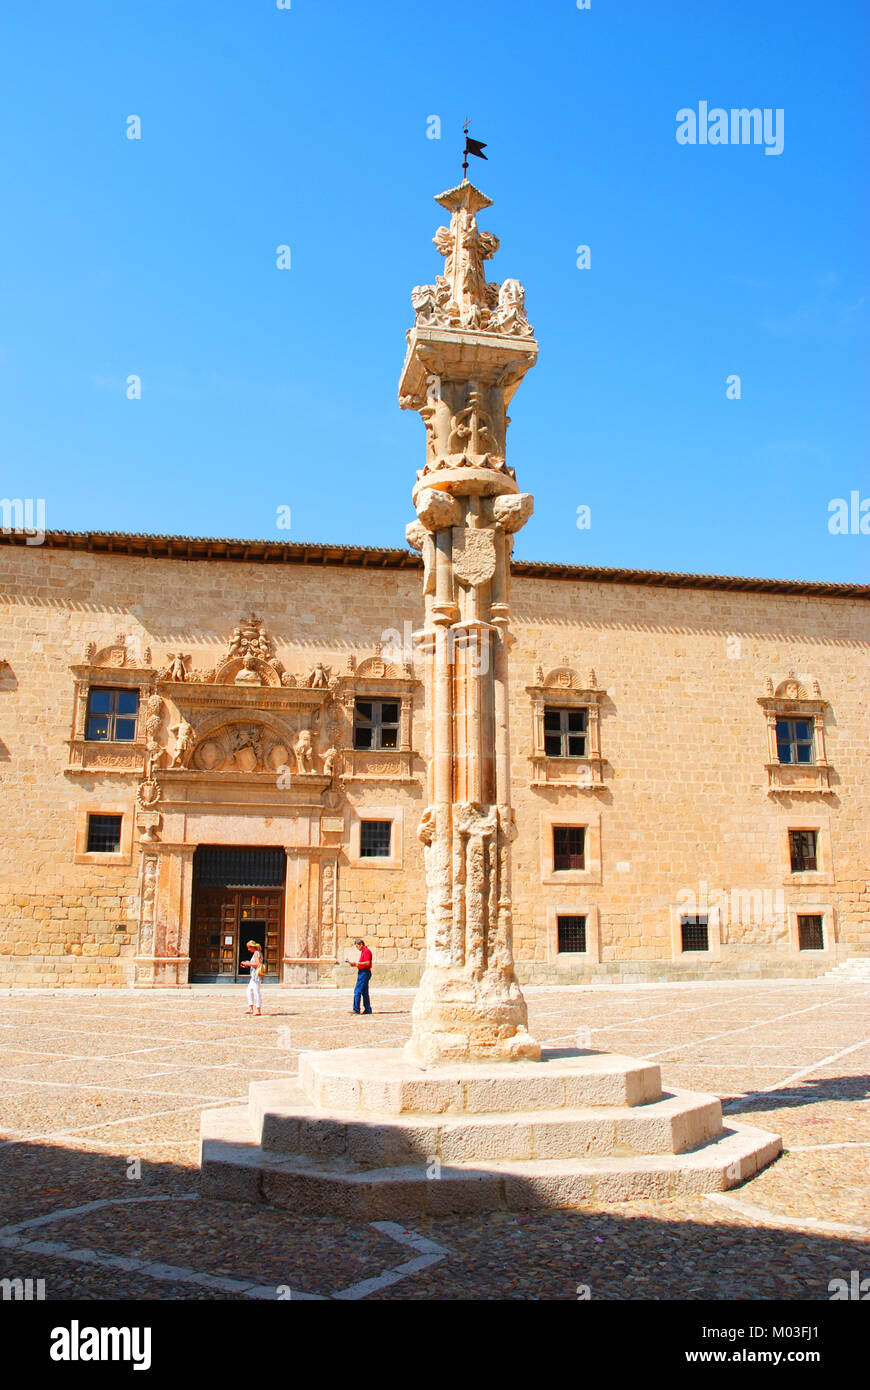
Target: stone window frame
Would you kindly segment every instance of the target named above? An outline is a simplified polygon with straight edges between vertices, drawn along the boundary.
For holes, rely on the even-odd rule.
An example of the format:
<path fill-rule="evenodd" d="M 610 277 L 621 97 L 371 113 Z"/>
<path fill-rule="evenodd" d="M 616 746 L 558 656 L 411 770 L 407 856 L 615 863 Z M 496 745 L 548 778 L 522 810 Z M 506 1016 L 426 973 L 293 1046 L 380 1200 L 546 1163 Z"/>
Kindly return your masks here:
<path fill-rule="evenodd" d="M 690 963 L 694 961 L 712 961 L 721 959 L 722 945 L 721 911 L 719 903 L 707 904 L 703 913 L 692 913 L 687 910 L 687 905 L 683 904 L 670 904 L 669 912 L 671 959 L 681 963 Z M 682 947 L 682 918 L 694 915 L 707 916 L 708 936 L 708 951 L 684 951 Z"/>
<path fill-rule="evenodd" d="M 818 817 L 815 824 L 809 823 L 814 819 L 812 815 L 798 816 L 790 814 L 781 821 L 781 866 L 784 886 L 828 886 L 834 883 L 833 865 L 829 827 Z M 816 834 L 816 852 L 817 866 L 816 870 L 791 871 L 789 830 L 813 830 Z"/>
<path fill-rule="evenodd" d="M 411 771 L 416 754 L 413 744 L 413 723 L 415 696 L 421 685 L 409 663 L 399 666 L 379 656 L 368 658 L 359 663 L 352 656 L 348 662 L 348 672 L 341 677 L 338 698 L 344 713 L 344 728 L 340 748 L 343 765 L 342 782 L 397 780 L 411 782 L 420 781 Z M 393 749 L 359 749 L 354 747 L 355 707 L 358 699 L 380 702 L 396 702 L 399 706 L 399 725 L 397 747 Z"/>
<path fill-rule="evenodd" d="M 787 907 L 788 923 L 788 938 L 789 950 L 792 955 L 802 958 L 819 959 L 835 959 L 837 952 L 837 927 L 835 910 L 832 902 L 809 901 L 811 902 L 791 903 Z M 801 951 L 799 941 L 798 916 L 815 915 L 821 916 L 824 946 L 820 951 L 813 950 Z"/>
<path fill-rule="evenodd" d="M 69 666 L 73 681 L 68 763 L 65 771 L 73 773 L 110 773 L 114 775 L 143 777 L 145 771 L 147 754 L 146 709 L 149 696 L 155 692 L 156 669 L 151 663 L 150 649 L 145 649 L 143 665 L 130 660 L 125 636 L 120 633 L 116 641 L 98 651 L 92 642 L 87 645 L 83 661 Z M 135 736 L 133 741 L 87 740 L 86 723 L 91 688 L 136 689 L 138 696 Z"/>
<path fill-rule="evenodd" d="M 794 795 L 820 794 L 832 795 L 830 782 L 832 769 L 827 759 L 825 732 L 825 714 L 832 707 L 822 698 L 818 680 L 812 680 L 810 695 L 802 681 L 791 671 L 775 688 L 772 678 L 767 678 L 764 695 L 757 700 L 765 715 L 768 743 L 768 759 L 764 766 L 768 779 L 768 794 L 787 793 Z M 779 762 L 776 728 L 778 719 L 799 719 L 812 723 L 814 761 L 810 763 L 783 763 Z"/>
<path fill-rule="evenodd" d="M 602 880 L 601 841 L 601 811 L 591 807 L 586 811 L 550 809 L 540 812 L 539 828 L 540 832 L 540 882 L 549 886 L 567 885 L 600 884 Z M 553 826 L 571 826 L 585 829 L 584 846 L 584 855 L 586 866 L 583 870 L 554 870 Z"/>
<path fill-rule="evenodd" d="M 546 908 L 546 933 L 547 959 L 549 963 L 579 961 L 584 964 L 597 965 L 601 962 L 600 911 L 598 906 L 588 900 L 580 901 L 571 899 L 564 903 L 548 902 Z M 558 947 L 558 918 L 563 916 L 582 916 L 586 918 L 586 952 L 559 952 Z"/>
<path fill-rule="evenodd" d="M 133 836 L 135 816 L 134 809 L 128 801 L 106 799 L 94 800 L 89 799 L 76 808 L 75 836 L 73 863 L 85 865 L 130 865 L 132 861 Z M 121 815 L 121 834 L 119 851 L 114 852 L 87 852 L 89 818 L 93 815 Z"/>
<path fill-rule="evenodd" d="M 528 756 L 532 768 L 531 787 L 571 786 L 580 791 L 594 790 L 604 785 L 604 760 L 601 753 L 600 716 L 602 702 L 607 692 L 598 683 L 594 670 L 589 670 L 584 679 L 563 659 L 562 664 L 545 673 L 541 665 L 535 669 L 534 683 L 525 688 L 530 701 L 531 725 L 531 751 Z M 584 710 L 586 714 L 586 753 L 581 757 L 550 756 L 546 753 L 544 723 L 546 707 L 570 710 Z"/>
<path fill-rule="evenodd" d="M 394 804 L 362 805 L 349 807 L 350 817 L 347 857 L 348 865 L 352 867 L 377 871 L 402 870 L 404 857 L 404 806 Z M 389 857 L 360 856 L 361 824 L 364 820 L 391 821 L 392 827 Z"/>

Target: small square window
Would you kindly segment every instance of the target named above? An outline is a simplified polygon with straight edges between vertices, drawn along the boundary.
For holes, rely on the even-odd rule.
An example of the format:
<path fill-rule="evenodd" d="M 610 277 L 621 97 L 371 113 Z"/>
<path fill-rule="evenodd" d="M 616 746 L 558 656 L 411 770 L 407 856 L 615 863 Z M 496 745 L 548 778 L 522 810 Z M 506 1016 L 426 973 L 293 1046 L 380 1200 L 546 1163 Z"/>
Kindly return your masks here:
<path fill-rule="evenodd" d="M 138 691 L 133 689 L 118 689 L 92 688 L 89 692 L 85 736 L 87 741 L 135 741 L 138 700 Z"/>
<path fill-rule="evenodd" d="M 586 738 L 588 723 L 588 713 L 586 709 L 546 707 L 544 713 L 544 750 L 547 757 L 584 757 L 586 753 Z"/>
<path fill-rule="evenodd" d="M 391 821 L 369 820 L 363 820 L 360 824 L 360 857 L 389 857 L 391 840 Z"/>
<path fill-rule="evenodd" d="M 354 712 L 354 748 L 362 750 L 377 749 L 396 749 L 398 745 L 400 714 L 399 702 L 393 701 L 368 701 L 356 700 Z"/>
<path fill-rule="evenodd" d="M 585 953 L 587 949 L 586 938 L 586 916 L 561 916 L 557 916 L 558 943 L 558 953 Z"/>
<path fill-rule="evenodd" d="M 798 719 L 785 719 L 781 718 L 776 721 L 777 754 L 780 764 L 811 764 L 814 760 L 813 725 L 811 721 Z"/>
<path fill-rule="evenodd" d="M 708 916 L 682 916 L 681 921 L 681 946 L 683 952 L 707 952 L 709 948 Z"/>
<path fill-rule="evenodd" d="M 791 869 L 792 873 L 816 871 L 818 867 L 817 850 L 817 830 L 789 830 L 789 844 Z"/>
<path fill-rule="evenodd" d="M 571 826 L 553 826 L 553 871 L 576 870 L 585 870 L 585 827 Z"/>
<path fill-rule="evenodd" d="M 800 951 L 809 950 L 824 950 L 823 919 L 821 915 L 812 914 L 810 915 L 798 915 L 798 925 L 799 947 Z"/>
<path fill-rule="evenodd" d="M 93 814 L 88 816 L 87 853 L 116 853 L 120 851 L 122 818 L 120 814 Z"/>

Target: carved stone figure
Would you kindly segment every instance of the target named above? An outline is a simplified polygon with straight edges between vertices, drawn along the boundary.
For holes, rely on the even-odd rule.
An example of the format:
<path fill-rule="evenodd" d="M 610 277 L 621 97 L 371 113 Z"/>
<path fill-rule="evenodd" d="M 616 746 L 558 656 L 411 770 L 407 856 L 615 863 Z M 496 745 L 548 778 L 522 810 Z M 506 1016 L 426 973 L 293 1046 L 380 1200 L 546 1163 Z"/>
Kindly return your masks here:
<path fill-rule="evenodd" d="M 329 746 L 323 755 L 323 774 L 333 780 L 336 778 L 338 770 L 339 752 L 335 746 Z"/>
<path fill-rule="evenodd" d="M 311 731 L 303 728 L 299 733 L 294 745 L 294 752 L 296 760 L 298 774 L 314 772 L 314 754 Z"/>
<path fill-rule="evenodd" d="M 329 685 L 329 676 L 331 671 L 331 667 L 325 667 L 322 662 L 317 662 L 309 678 L 308 683 L 309 687 L 314 688 L 327 688 Z"/>
<path fill-rule="evenodd" d="M 168 653 L 169 664 L 161 676 L 164 681 L 179 682 L 184 682 L 188 680 L 187 664 L 190 660 L 190 654 L 176 654 Z"/>
<path fill-rule="evenodd" d="M 172 726 L 172 731 L 176 736 L 176 746 L 171 765 L 176 768 L 184 765 L 184 761 L 196 742 L 195 732 L 190 724 L 183 717 L 178 725 Z"/>
<path fill-rule="evenodd" d="M 243 665 L 235 676 L 235 684 L 240 685 L 244 685 L 259 686 L 263 684 L 262 680 L 256 669 L 255 660 L 251 655 L 244 657 Z"/>

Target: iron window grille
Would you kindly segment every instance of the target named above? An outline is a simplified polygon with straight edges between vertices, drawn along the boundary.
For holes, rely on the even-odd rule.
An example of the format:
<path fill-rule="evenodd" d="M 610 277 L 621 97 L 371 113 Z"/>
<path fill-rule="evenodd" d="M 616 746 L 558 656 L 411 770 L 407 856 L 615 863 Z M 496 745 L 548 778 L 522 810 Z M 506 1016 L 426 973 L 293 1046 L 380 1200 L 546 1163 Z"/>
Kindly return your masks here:
<path fill-rule="evenodd" d="M 585 827 L 569 826 L 553 826 L 553 871 L 572 870 L 583 870 L 585 866 Z"/>
<path fill-rule="evenodd" d="M 572 915 L 572 916 L 557 916 L 558 948 L 559 953 L 585 953 L 587 949 L 586 938 L 586 916 Z"/>
<path fill-rule="evenodd" d="M 286 852 L 280 848 L 249 848 L 230 846 L 198 846 L 194 859 L 194 880 L 199 886 L 217 888 L 263 887 L 284 887 L 286 870 Z"/>
<path fill-rule="evenodd" d="M 360 826 L 360 857 L 389 857 L 390 853 L 391 831 L 392 821 L 368 820 L 362 820 Z"/>
<path fill-rule="evenodd" d="M 122 819 L 122 814 L 90 814 L 88 820 L 87 853 L 116 853 L 120 851 Z"/>
<path fill-rule="evenodd" d="M 134 689 L 101 688 L 95 687 L 89 690 L 86 724 L 86 741 L 131 742 L 135 740 L 138 705 L 138 691 Z"/>
<path fill-rule="evenodd" d="M 789 842 L 791 869 L 793 873 L 812 871 L 816 871 L 818 866 L 817 853 L 817 832 L 813 830 L 789 830 Z"/>
<path fill-rule="evenodd" d="M 810 914 L 812 915 L 798 915 L 798 927 L 799 947 L 800 951 L 809 950 L 824 950 L 823 919 L 821 915 Z"/>
<path fill-rule="evenodd" d="M 400 718 L 399 701 L 372 701 L 356 700 L 354 711 L 354 748 L 364 750 L 396 749 L 398 747 Z"/>
<path fill-rule="evenodd" d="M 708 916 L 682 916 L 681 921 L 681 944 L 683 952 L 707 952 L 709 948 Z"/>
<path fill-rule="evenodd" d="M 584 708 L 577 709 L 544 707 L 544 750 L 547 757 L 584 757 L 586 753 L 586 742 L 588 722 L 588 711 Z"/>
<path fill-rule="evenodd" d="M 781 764 L 810 764 L 814 762 L 814 751 L 813 724 L 811 720 L 801 719 L 781 719 L 776 719 L 777 756 Z"/>

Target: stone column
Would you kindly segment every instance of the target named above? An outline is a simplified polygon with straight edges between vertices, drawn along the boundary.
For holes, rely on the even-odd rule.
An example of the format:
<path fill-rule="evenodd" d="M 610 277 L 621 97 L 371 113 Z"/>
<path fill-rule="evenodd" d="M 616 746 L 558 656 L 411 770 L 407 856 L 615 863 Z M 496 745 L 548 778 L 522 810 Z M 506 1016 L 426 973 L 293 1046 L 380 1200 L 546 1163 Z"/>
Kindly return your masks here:
<path fill-rule="evenodd" d="M 409 1057 L 425 1064 L 456 1060 L 538 1058 L 541 1050 L 528 1033 L 526 1005 L 516 979 L 512 953 L 511 845 L 516 833 L 511 803 L 508 677 L 510 564 L 514 534 L 532 514 L 532 497 L 521 493 L 504 457 L 508 402 L 538 353 L 518 280 L 486 284 L 482 264 L 497 250 L 498 239 L 477 229 L 476 214 L 491 202 L 467 181 L 436 199 L 451 212 L 450 228 L 439 228 L 434 242 L 447 259 L 444 276 L 413 291 L 417 320 L 410 333 L 400 389 L 400 405 L 419 411 L 427 429 L 427 460 L 412 494 L 418 519 L 408 527 L 408 541 L 424 553 L 426 618 L 419 646 L 426 665 L 425 691 L 430 757 L 427 806 L 418 830 L 425 847 L 427 886 L 426 967 L 415 1002 Z"/>

